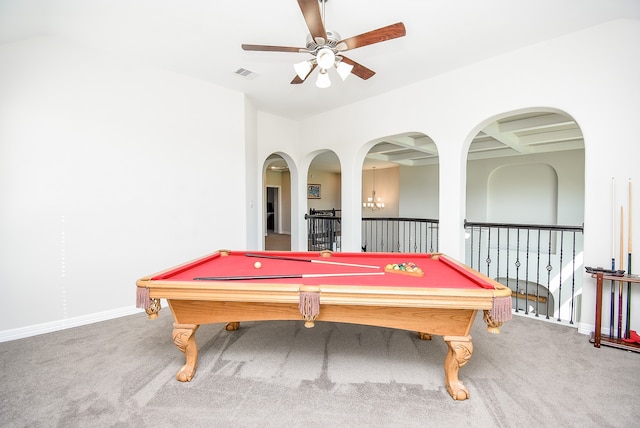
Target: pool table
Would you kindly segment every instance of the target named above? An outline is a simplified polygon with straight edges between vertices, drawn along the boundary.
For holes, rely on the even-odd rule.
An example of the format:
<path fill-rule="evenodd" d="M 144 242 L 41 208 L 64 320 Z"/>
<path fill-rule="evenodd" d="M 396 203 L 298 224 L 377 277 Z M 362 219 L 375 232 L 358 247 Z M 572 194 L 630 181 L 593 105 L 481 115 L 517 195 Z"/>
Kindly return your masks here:
<path fill-rule="evenodd" d="M 225 322 L 227 331 L 237 330 L 241 321 L 282 320 L 299 320 L 310 328 L 318 321 L 352 323 L 416 331 L 424 339 L 430 339 L 432 334 L 442 336 L 449 348 L 444 365 L 446 389 L 455 400 L 466 400 L 470 394 L 458 377 L 458 370 L 470 360 L 473 349 L 470 332 L 478 310 L 483 310 L 489 332 L 498 333 L 503 322 L 511 319 L 511 289 L 442 254 L 366 253 L 243 251 L 222 250 L 137 280 L 137 306 L 145 309 L 150 318 L 156 318 L 160 308 L 160 299 L 166 299 L 174 317 L 173 342 L 186 355 L 186 363 L 175 375 L 179 381 L 191 381 L 197 368 L 198 351 L 194 334 L 201 324 Z"/>

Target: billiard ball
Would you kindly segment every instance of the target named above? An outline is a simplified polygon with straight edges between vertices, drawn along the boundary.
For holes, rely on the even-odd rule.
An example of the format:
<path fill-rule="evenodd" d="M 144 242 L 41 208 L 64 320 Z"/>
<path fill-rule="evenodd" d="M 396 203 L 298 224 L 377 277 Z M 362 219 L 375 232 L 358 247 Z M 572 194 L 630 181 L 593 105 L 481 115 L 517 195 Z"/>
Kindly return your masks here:
<path fill-rule="evenodd" d="M 261 268 L 261 262 L 255 262 L 254 265 L 255 268 L 257 269 Z"/>

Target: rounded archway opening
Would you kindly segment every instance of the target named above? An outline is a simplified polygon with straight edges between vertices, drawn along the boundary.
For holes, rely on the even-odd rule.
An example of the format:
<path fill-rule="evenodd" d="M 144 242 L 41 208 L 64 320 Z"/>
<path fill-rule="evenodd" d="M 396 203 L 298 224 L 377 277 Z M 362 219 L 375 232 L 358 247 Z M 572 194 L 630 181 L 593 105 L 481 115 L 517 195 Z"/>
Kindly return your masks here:
<path fill-rule="evenodd" d="M 574 119 L 567 113 L 551 108 L 531 108 L 497 115 L 484 121 L 470 142 L 467 155 L 466 186 L 465 263 L 511 288 L 513 293 L 513 308 L 518 312 L 573 322 L 580 311 L 583 263 L 582 258 L 585 180 L 585 149 L 582 131 Z"/>
<path fill-rule="evenodd" d="M 429 136 L 420 132 L 407 132 L 377 139 L 368 143 L 369 148 L 363 160 L 362 171 L 362 200 L 361 247 L 363 251 L 374 252 L 430 252 L 438 250 L 439 183 L 439 158 L 437 146 Z"/>
<path fill-rule="evenodd" d="M 312 251 L 320 251 L 324 250 L 341 251 L 342 247 L 342 174 L 340 161 L 335 152 L 327 150 L 315 154 L 309 166 L 307 177 L 306 197 L 307 201 L 307 211 L 305 215 L 307 226 L 307 250 Z"/>
<path fill-rule="evenodd" d="M 264 235 L 264 246 L 265 250 L 274 250 L 289 251 L 291 248 L 291 176 L 288 163 L 280 154 L 272 154 L 264 161 L 263 196 L 263 215 L 262 215 Z"/>

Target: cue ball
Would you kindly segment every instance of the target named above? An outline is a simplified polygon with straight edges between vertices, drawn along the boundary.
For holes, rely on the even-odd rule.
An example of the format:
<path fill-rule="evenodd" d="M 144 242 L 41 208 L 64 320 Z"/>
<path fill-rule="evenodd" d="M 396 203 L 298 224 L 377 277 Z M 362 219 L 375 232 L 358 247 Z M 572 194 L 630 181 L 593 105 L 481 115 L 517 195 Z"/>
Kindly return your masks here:
<path fill-rule="evenodd" d="M 261 268 L 262 264 L 261 266 L 261 262 L 255 262 L 254 265 L 255 268 L 257 269 Z"/>

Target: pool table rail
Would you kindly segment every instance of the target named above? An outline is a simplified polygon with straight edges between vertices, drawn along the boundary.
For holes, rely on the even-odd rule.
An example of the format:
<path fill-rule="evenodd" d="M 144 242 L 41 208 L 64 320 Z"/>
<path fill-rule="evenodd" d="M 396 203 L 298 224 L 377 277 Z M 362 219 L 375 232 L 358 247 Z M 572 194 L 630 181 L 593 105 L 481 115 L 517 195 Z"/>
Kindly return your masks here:
<path fill-rule="evenodd" d="M 328 284 L 317 286 L 321 297 L 321 304 L 380 306 L 395 305 L 405 307 L 419 307 L 426 308 L 451 307 L 451 299 L 455 299 L 456 306 L 463 309 L 477 309 L 488 310 L 492 309 L 492 298 L 511 296 L 511 291 L 507 287 L 497 288 L 493 290 L 481 289 L 421 288 L 409 287 L 361 286 L 337 286 Z M 291 284 L 273 283 L 268 285 L 236 281 L 229 283 L 211 281 L 202 281 L 197 284 L 187 281 L 155 281 L 151 287 L 151 277 L 146 277 L 137 281 L 137 287 L 149 288 L 149 297 L 182 300 L 232 301 L 243 302 L 259 302 L 290 303 L 298 301 L 303 284 Z"/>

